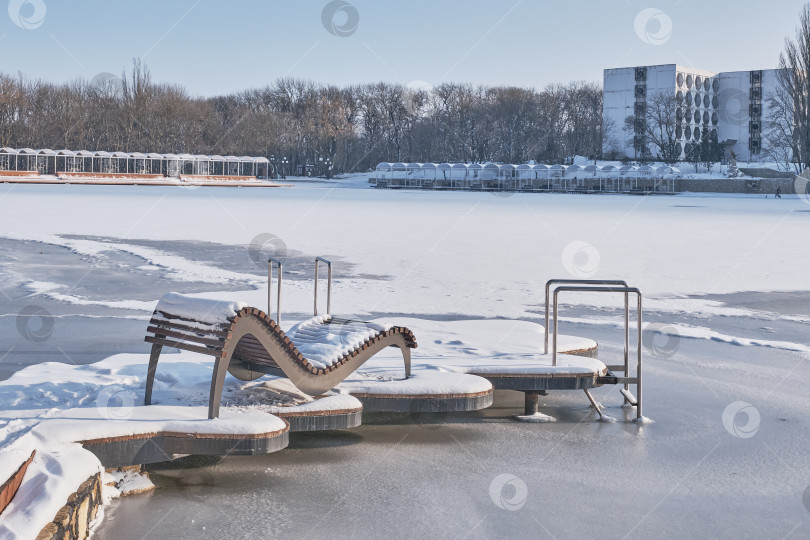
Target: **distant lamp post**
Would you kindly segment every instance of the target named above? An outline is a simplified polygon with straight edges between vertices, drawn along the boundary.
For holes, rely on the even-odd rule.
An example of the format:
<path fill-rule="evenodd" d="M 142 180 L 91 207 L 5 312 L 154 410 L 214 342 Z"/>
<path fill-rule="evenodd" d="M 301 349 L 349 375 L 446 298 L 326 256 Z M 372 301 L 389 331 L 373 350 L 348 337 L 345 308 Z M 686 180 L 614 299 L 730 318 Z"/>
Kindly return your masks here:
<path fill-rule="evenodd" d="M 325 163 L 325 175 L 327 179 L 331 178 L 332 165 L 333 165 L 331 160 L 330 158 L 326 158 Z"/>
<path fill-rule="evenodd" d="M 289 163 L 288 159 L 285 157 L 283 157 L 281 162 L 282 164 L 282 179 L 286 179 L 287 168 L 287 164 Z"/>

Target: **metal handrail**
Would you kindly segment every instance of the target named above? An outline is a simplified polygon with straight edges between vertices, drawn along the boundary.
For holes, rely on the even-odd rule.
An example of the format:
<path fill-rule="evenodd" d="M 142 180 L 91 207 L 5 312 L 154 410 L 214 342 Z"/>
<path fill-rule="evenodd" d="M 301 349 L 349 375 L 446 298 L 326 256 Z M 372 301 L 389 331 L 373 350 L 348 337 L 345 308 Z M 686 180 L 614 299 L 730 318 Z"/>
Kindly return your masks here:
<path fill-rule="evenodd" d="M 327 305 L 327 315 L 331 315 L 331 304 L 332 282 L 332 262 L 322 257 L 315 257 L 315 278 L 314 282 L 315 286 L 314 293 L 314 316 L 318 316 L 318 284 L 319 262 L 323 262 L 327 265 L 328 271 Z"/>
<path fill-rule="evenodd" d="M 562 285 L 619 285 L 624 287 L 628 287 L 627 281 L 621 280 L 598 280 L 553 279 L 546 282 L 545 290 L 545 319 L 544 342 L 544 354 L 548 354 L 549 330 L 549 311 L 550 305 L 549 303 L 550 289 L 553 284 Z M 625 294 L 625 326 L 629 325 L 629 301 L 628 294 Z M 625 333 L 625 348 L 624 355 L 626 364 L 628 359 L 629 336 L 629 332 Z"/>
<path fill-rule="evenodd" d="M 277 309 L 276 323 L 280 325 L 281 323 L 281 312 L 282 290 L 283 264 L 281 260 L 269 256 L 268 261 L 268 316 L 272 316 L 272 267 L 274 263 L 277 265 L 278 269 Z"/>
<path fill-rule="evenodd" d="M 642 418 L 642 319 L 642 293 L 638 288 L 632 287 L 606 287 L 562 286 L 555 289 L 553 296 L 553 309 L 554 325 L 553 334 L 552 365 L 556 366 L 558 328 L 558 296 L 560 292 L 604 292 L 613 293 L 620 292 L 626 295 L 633 294 L 637 294 L 637 365 L 636 376 L 632 383 L 636 385 L 637 394 L 636 398 L 637 404 L 637 417 Z M 630 367 L 626 365 L 624 381 L 626 385 L 630 380 L 627 370 Z M 629 335 L 629 320 L 625 327 L 625 335 Z"/>

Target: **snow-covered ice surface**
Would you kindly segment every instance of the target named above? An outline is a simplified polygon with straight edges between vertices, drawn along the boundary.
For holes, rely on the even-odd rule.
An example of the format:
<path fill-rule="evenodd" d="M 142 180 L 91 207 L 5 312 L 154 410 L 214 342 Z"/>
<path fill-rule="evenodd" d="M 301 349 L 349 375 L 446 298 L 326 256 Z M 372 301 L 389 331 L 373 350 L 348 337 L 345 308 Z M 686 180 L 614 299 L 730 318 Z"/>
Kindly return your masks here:
<path fill-rule="evenodd" d="M 265 307 L 266 256 L 285 256 L 284 329 L 312 315 L 312 258 L 320 254 L 334 261 L 333 312 L 356 319 L 385 321 L 413 328 L 419 345 L 413 362 L 440 360 L 452 371 L 452 359 L 527 361 L 542 345 L 543 283 L 553 277 L 625 279 L 645 292 L 645 415 L 655 423 L 633 424 L 634 409 L 623 409 L 616 387 L 599 388 L 594 395 L 619 423 L 598 422 L 581 392 L 553 393 L 541 400 L 541 410 L 558 421 L 544 424 L 515 423 L 510 416 L 523 411 L 520 395 L 500 395 L 494 409 L 463 415 L 390 416 L 345 434 L 296 434 L 290 449 L 268 456 L 200 462 L 153 470 L 156 492 L 114 503 L 96 537 L 195 538 L 233 536 L 404 536 L 703 537 L 807 537 L 810 529 L 806 489 L 810 486 L 808 370 L 810 279 L 805 244 L 810 208 L 801 198 L 696 195 L 654 197 L 412 192 L 367 190 L 363 175 L 347 182 L 293 181 L 295 188 L 267 190 L 98 186 L 0 186 L 0 255 L 3 357 L 0 378 L 36 363 L 55 382 L 65 375 L 59 366 L 75 366 L 72 383 L 19 389 L 2 427 L 19 440 L 32 428 L 21 410 L 92 406 L 104 386 L 118 386 L 140 398 L 145 324 L 160 296 L 172 291 Z M 583 294 L 562 296 L 560 332 L 599 341 L 601 361 L 618 364 L 622 349 L 620 300 Z M 156 393 L 159 403 L 205 406 L 212 361 L 186 353 L 162 355 Z M 250 410 L 260 399 L 264 377 L 245 387 L 228 386 L 223 402 Z M 363 365 L 357 377 L 378 378 L 403 368 L 393 349 Z M 167 363 L 175 361 L 189 382 L 178 386 Z"/>

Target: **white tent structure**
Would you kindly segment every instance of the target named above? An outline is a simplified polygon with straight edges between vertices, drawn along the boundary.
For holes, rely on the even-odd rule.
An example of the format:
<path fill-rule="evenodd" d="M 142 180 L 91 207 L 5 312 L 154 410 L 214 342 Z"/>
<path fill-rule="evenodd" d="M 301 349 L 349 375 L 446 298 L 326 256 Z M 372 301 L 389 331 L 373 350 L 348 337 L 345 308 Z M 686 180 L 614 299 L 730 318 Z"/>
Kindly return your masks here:
<path fill-rule="evenodd" d="M 234 156 L 205 155 L 148 153 L 115 151 L 117 152 L 60 149 L 60 150 L 0 147 L 0 172 L 29 173 L 43 175 L 60 175 L 64 174 L 81 175 L 137 175 L 178 177 L 183 174 L 227 176 L 258 176 L 269 177 L 271 173 L 271 162 L 266 157 Z"/>
<path fill-rule="evenodd" d="M 528 191 L 619 192 L 623 193 L 646 192 L 674 192 L 674 180 L 681 175 L 677 168 L 666 166 L 640 166 L 626 165 L 622 166 L 589 164 L 585 165 L 506 164 L 490 162 L 482 163 L 394 163 L 382 162 L 376 166 L 375 174 L 369 181 L 379 187 Z M 209 156 L 212 160 L 220 156 Z"/>

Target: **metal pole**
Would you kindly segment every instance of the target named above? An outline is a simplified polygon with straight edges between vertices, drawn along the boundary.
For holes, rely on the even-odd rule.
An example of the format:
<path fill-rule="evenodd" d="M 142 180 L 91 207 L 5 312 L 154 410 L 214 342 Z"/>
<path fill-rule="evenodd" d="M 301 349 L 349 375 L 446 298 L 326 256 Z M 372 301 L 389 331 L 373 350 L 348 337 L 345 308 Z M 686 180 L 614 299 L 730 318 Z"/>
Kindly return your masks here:
<path fill-rule="evenodd" d="M 283 268 L 282 262 L 276 258 L 270 257 L 268 260 L 268 315 L 272 315 L 272 266 L 274 262 L 278 267 L 278 279 L 276 323 L 280 325 L 281 323 L 281 312 L 282 290 Z"/>
<path fill-rule="evenodd" d="M 328 272 L 327 305 L 327 315 L 331 315 L 331 304 L 332 282 L 332 263 L 324 258 L 322 257 L 315 257 L 315 279 L 314 302 L 314 315 L 318 316 L 318 286 L 319 262 L 323 262 L 327 264 Z"/>
<path fill-rule="evenodd" d="M 637 418 L 642 418 L 642 295 L 640 291 L 637 293 L 638 301 L 638 326 L 637 330 L 638 334 L 637 339 L 637 381 L 636 386 L 637 394 L 636 396 Z"/>
<path fill-rule="evenodd" d="M 624 337 L 624 372 L 626 378 L 628 376 L 629 368 L 629 292 L 624 292 L 624 330 L 625 328 Z M 626 390 L 630 389 L 628 383 L 624 383 L 624 389 Z"/>
<path fill-rule="evenodd" d="M 559 289 L 554 291 L 554 305 L 553 310 L 554 322 L 553 343 L 552 366 L 556 366 L 557 344 L 558 320 L 558 302 L 557 304 Z"/>
<path fill-rule="evenodd" d="M 548 354 L 549 322 L 549 305 L 550 288 L 552 284 L 592 285 L 620 285 L 626 287 L 628 286 L 625 280 L 586 280 L 564 279 L 553 279 L 546 282 L 545 293 L 545 316 L 544 339 L 544 354 Z"/>
<path fill-rule="evenodd" d="M 554 330 L 553 341 L 553 361 L 552 365 L 556 365 L 557 340 L 558 326 L 558 296 L 561 291 L 580 292 L 623 292 L 626 296 L 630 293 L 637 295 L 637 313 L 638 317 L 637 326 L 637 370 L 635 378 L 629 377 L 629 373 L 625 372 L 625 379 L 630 379 L 631 384 L 636 384 L 637 396 L 636 395 L 637 418 L 642 418 L 642 359 L 643 355 L 642 334 L 643 319 L 642 306 L 643 295 L 638 288 L 630 287 L 590 287 L 562 286 L 554 289 L 553 302 Z M 625 329 L 626 336 L 629 332 L 629 322 Z M 630 383 L 625 381 L 625 386 Z"/>

